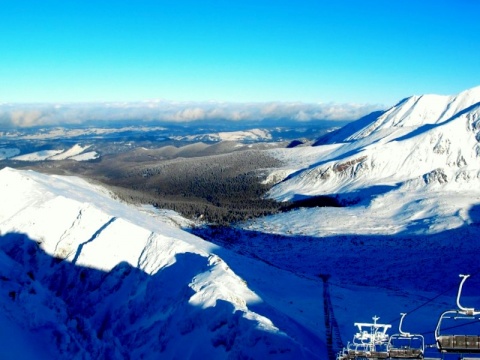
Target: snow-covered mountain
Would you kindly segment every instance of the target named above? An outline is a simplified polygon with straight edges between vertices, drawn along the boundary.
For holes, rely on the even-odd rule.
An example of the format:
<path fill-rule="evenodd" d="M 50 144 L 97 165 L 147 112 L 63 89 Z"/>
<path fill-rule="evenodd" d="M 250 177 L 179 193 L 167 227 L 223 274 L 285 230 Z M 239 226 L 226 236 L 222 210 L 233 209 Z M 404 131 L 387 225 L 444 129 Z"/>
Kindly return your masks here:
<path fill-rule="evenodd" d="M 78 161 L 83 161 L 95 159 L 99 156 L 96 151 L 86 151 L 91 145 L 83 146 L 79 144 L 75 144 L 75 145 L 66 150 L 62 149 L 54 150 L 42 150 L 16 156 L 10 157 L 11 160 L 26 161 L 42 161 L 47 160 L 52 161 L 57 160 L 64 160 L 68 159 Z M 7 158 L 7 156 L 2 157 L 0 153 L 0 159 Z"/>
<path fill-rule="evenodd" d="M 236 274 L 219 253 L 234 259 L 231 254 L 180 229 L 186 220 L 172 212 L 160 212 L 145 208 L 135 208 L 117 201 L 104 189 L 74 177 L 60 177 L 4 168 L 0 173 L 0 320 L 1 358 L 72 359 L 244 358 L 321 358 L 322 343 L 306 319 L 302 325 L 302 315 L 291 318 L 287 307 L 268 303 L 268 292 L 262 298 L 247 285 L 247 280 Z M 266 277 L 268 272 L 248 263 L 231 261 L 245 274 L 263 273 Z"/>
<path fill-rule="evenodd" d="M 466 208 L 477 201 L 480 186 L 480 86 L 463 92 L 455 96 L 441 96 L 435 95 L 413 96 L 404 100 L 374 119 L 363 119 L 349 125 L 333 134 L 329 134 L 327 141 L 318 141 L 324 145 L 309 148 L 275 150 L 274 154 L 290 163 L 286 168 L 275 171 L 271 176 L 272 181 L 284 179 L 269 192 L 271 197 L 281 200 L 295 200 L 319 195 L 332 196 L 347 203 L 371 202 L 372 208 L 381 206 L 382 201 L 389 204 L 389 212 L 398 205 L 404 207 L 409 198 L 417 203 L 423 198 L 435 198 L 437 202 L 442 200 L 440 196 L 432 196 L 434 192 L 445 194 L 455 194 L 464 198 L 457 208 Z M 401 216 L 406 214 L 403 208 L 394 213 Z M 417 211 L 429 209 L 417 206 Z M 406 199 L 399 203 L 398 198 Z"/>
<path fill-rule="evenodd" d="M 272 136 L 269 130 L 265 129 L 248 129 L 250 130 L 232 131 L 228 131 L 211 133 L 191 135 L 184 135 L 172 136 L 171 138 L 178 141 L 193 141 L 197 142 L 202 141 L 210 142 L 231 141 L 256 142 L 272 140 Z"/>

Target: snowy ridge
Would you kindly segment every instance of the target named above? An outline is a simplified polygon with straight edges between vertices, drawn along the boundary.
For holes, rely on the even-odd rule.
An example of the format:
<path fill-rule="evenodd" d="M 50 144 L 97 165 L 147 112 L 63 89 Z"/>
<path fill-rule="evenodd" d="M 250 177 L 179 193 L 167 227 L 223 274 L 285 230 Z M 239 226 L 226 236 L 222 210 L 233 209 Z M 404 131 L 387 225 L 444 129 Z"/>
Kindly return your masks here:
<path fill-rule="evenodd" d="M 166 129 L 164 127 L 152 126 L 130 126 L 128 127 L 100 127 L 80 128 L 76 129 L 57 127 L 46 127 L 38 130 L 40 131 L 33 132 L 23 129 L 17 129 L 6 131 L 0 131 L 0 136 L 10 139 L 21 140 L 19 139 L 28 140 L 46 140 L 75 138 L 85 136 L 104 136 L 118 133 L 129 132 L 140 132 L 161 131 Z"/>
<path fill-rule="evenodd" d="M 43 161 L 62 153 L 65 150 L 42 150 L 40 151 L 34 152 L 16 156 L 12 158 L 12 160 L 27 161 Z"/>
<path fill-rule="evenodd" d="M 64 160 L 70 158 L 72 158 L 82 153 L 90 147 L 89 145 L 85 146 L 82 146 L 78 144 L 77 144 L 75 145 L 69 149 L 57 155 L 51 157 L 47 159 L 50 160 Z"/>
<path fill-rule="evenodd" d="M 450 119 L 465 110 L 480 103 L 480 86 L 462 92 L 455 96 L 427 95 L 417 96 L 413 96 L 404 100 L 384 113 L 375 121 L 347 139 L 347 141 L 355 140 L 369 136 L 373 133 L 379 131 L 396 128 L 413 128 L 428 124 L 438 124 Z"/>
<path fill-rule="evenodd" d="M 264 129 L 249 129 L 251 130 L 237 131 L 229 131 L 214 133 L 203 134 L 195 135 L 177 136 L 173 136 L 172 139 L 182 141 L 182 140 L 195 141 L 213 141 L 217 142 L 224 141 L 247 141 L 245 142 L 263 141 L 272 140 L 272 135 L 268 130 Z"/>
<path fill-rule="evenodd" d="M 96 151 L 85 152 L 91 145 L 83 146 L 77 144 L 72 147 L 66 150 L 44 150 L 25 154 L 12 157 L 13 156 L 5 156 L 5 158 L 9 157 L 13 160 L 26 161 L 41 161 L 48 160 L 50 161 L 71 159 L 77 161 L 83 161 L 95 159 L 99 156 Z"/>
<path fill-rule="evenodd" d="M 267 356 L 311 358 L 315 356 L 313 352 L 278 328 L 266 316 L 250 310 L 250 305 L 264 303 L 219 256 L 212 253 L 215 246 L 185 232 L 159 217 L 117 202 L 102 188 L 73 177 L 48 176 L 29 171 L 18 171 L 7 168 L 0 171 L 0 190 L 2 197 L 0 208 L 0 262 L 2 266 L 0 289 L 5 295 L 0 302 L 0 306 L 10 321 L 22 325 L 23 331 L 36 333 L 38 338 L 49 344 L 45 349 L 60 358 L 88 359 L 103 356 L 118 358 L 129 356 L 136 358 L 197 358 L 207 354 L 209 358 Z"/>

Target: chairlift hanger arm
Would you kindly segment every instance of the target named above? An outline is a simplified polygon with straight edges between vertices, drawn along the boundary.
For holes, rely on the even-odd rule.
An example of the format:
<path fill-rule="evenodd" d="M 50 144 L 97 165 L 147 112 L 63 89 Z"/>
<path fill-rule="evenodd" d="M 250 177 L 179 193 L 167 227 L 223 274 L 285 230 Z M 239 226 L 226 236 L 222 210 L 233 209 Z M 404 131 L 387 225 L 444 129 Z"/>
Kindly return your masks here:
<path fill-rule="evenodd" d="M 463 278 L 462 279 L 460 283 L 457 295 L 457 307 L 464 313 L 468 315 L 475 315 L 480 314 L 480 311 L 476 311 L 475 308 L 468 308 L 464 307 L 460 304 L 460 300 L 463 287 L 465 281 L 471 276 L 469 275 L 460 274 L 459 277 Z"/>
<path fill-rule="evenodd" d="M 407 314 L 408 313 L 401 313 L 401 318 L 399 324 L 399 333 L 403 336 L 410 337 L 410 333 L 407 333 L 402 330 L 402 326 L 403 322 L 404 319 Z"/>

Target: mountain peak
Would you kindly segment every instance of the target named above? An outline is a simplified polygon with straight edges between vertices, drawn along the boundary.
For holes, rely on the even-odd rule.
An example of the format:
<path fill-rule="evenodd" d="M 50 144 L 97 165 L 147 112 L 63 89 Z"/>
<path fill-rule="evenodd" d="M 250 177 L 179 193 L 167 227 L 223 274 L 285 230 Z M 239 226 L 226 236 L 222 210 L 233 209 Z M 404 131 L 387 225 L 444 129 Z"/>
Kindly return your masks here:
<path fill-rule="evenodd" d="M 348 141 L 357 140 L 371 135 L 377 132 L 381 132 L 381 136 L 385 136 L 400 128 L 413 128 L 429 124 L 439 124 L 449 119 L 464 110 L 480 102 L 480 86 L 463 91 L 456 95 L 438 95 L 434 94 L 416 95 L 404 99 L 381 115 L 371 123 L 344 140 Z"/>

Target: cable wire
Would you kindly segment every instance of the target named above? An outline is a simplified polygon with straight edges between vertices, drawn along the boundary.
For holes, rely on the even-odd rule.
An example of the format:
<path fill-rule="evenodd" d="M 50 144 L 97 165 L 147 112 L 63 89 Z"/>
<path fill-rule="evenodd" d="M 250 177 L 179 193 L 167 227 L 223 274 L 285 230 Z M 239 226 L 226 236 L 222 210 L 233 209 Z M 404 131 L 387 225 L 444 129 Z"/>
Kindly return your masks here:
<path fill-rule="evenodd" d="M 412 310 L 407 312 L 407 314 L 410 314 L 416 311 L 430 303 L 446 293 L 452 289 L 459 286 L 458 285 L 458 284 L 454 285 L 453 285 L 445 290 L 445 291 L 437 295 L 430 299 L 428 299 L 423 303 L 418 306 Z M 401 317 L 398 317 L 392 320 L 393 321 L 387 322 L 390 324 L 400 320 Z M 474 271 L 476 272 L 471 273 L 471 276 L 474 276 L 480 273 L 480 270 Z"/>

